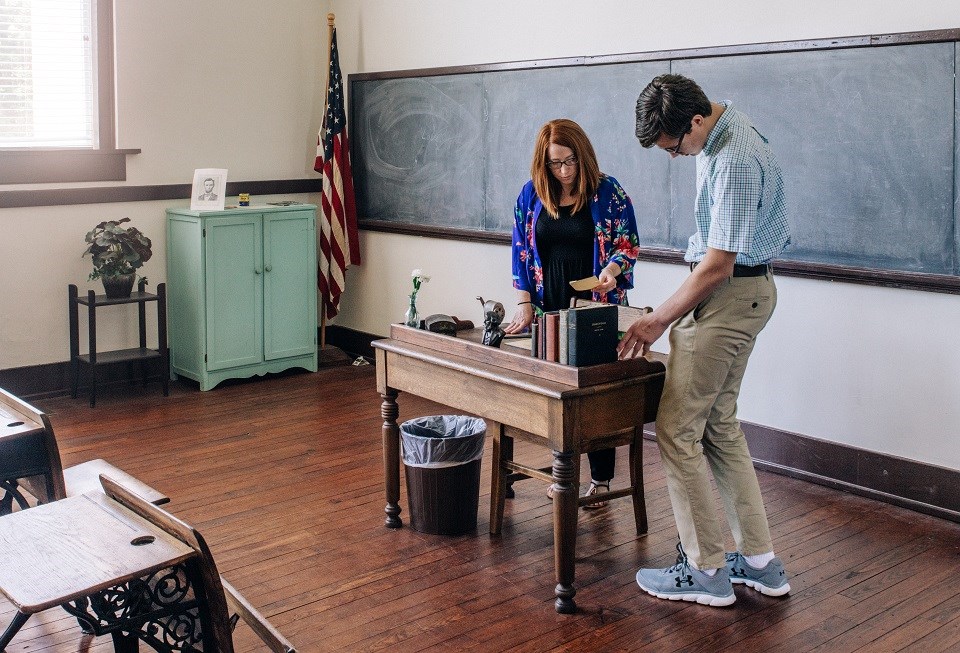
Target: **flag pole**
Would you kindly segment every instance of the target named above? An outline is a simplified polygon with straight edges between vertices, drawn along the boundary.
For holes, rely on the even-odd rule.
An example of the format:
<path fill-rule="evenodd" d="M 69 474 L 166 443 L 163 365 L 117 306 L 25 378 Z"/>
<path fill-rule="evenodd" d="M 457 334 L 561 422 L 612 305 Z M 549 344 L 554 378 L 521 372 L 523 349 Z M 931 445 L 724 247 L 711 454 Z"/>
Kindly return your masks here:
<path fill-rule="evenodd" d="M 320 337 L 320 349 L 323 350 L 326 346 L 326 301 L 321 297 L 321 314 Z M 330 57 L 330 45 L 332 42 L 335 25 L 335 13 L 327 13 L 328 31 L 328 61 Z M 324 88 L 324 110 L 323 115 L 326 116 L 328 108 L 328 102 L 329 96 L 328 92 L 330 80 L 330 61 L 326 67 L 326 80 Z"/>

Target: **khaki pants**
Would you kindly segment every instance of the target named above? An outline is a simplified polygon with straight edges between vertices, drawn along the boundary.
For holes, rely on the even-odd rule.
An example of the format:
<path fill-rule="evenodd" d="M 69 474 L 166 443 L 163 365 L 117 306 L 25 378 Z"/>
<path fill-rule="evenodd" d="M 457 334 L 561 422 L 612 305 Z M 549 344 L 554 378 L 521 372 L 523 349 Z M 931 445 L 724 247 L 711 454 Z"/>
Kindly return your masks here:
<path fill-rule="evenodd" d="M 708 465 L 714 476 L 737 547 L 745 556 L 771 552 L 772 546 L 766 514 L 750 454 L 737 417 L 737 401 L 743 376 L 757 336 L 767 323 L 776 305 L 776 287 L 771 274 L 759 277 L 732 277 L 723 282 L 711 295 L 673 325 L 670 335 L 671 346 L 664 388 L 656 423 L 657 441 L 665 468 L 672 505 L 683 547 L 694 565 L 703 570 L 725 566 L 724 541 L 709 478 Z"/>

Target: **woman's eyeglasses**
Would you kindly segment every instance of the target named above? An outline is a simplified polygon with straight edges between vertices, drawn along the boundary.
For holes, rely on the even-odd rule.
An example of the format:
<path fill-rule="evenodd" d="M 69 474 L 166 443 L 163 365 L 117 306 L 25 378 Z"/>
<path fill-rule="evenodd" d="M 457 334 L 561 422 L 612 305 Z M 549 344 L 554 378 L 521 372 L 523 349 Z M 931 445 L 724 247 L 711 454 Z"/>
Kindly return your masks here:
<path fill-rule="evenodd" d="M 549 169 L 553 171 L 557 171 L 561 170 L 564 166 L 569 167 L 574 167 L 578 164 L 578 160 L 576 156 L 571 156 L 566 159 L 559 161 L 549 161 L 545 164 Z"/>

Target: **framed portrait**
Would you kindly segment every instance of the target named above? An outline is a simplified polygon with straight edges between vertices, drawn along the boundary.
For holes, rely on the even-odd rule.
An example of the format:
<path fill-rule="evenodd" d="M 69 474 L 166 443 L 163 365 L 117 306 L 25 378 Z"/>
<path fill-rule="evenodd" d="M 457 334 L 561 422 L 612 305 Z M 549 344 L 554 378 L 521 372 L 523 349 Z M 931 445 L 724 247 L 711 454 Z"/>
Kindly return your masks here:
<path fill-rule="evenodd" d="M 227 169 L 196 169 L 194 172 L 191 195 L 191 210 L 224 210 L 227 175 Z"/>

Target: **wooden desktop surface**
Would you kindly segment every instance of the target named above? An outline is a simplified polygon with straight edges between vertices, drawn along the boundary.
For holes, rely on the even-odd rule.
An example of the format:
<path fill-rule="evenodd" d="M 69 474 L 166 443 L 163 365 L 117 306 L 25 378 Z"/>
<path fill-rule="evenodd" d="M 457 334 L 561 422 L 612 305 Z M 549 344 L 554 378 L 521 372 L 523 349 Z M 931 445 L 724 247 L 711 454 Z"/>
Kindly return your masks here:
<path fill-rule="evenodd" d="M 108 497 L 100 490 L 24 510 L 0 518 L 0 590 L 22 613 L 31 614 L 53 607 L 181 562 L 195 555 L 193 549 L 133 513 Z M 132 545 L 135 538 L 154 538 L 150 544 Z"/>

